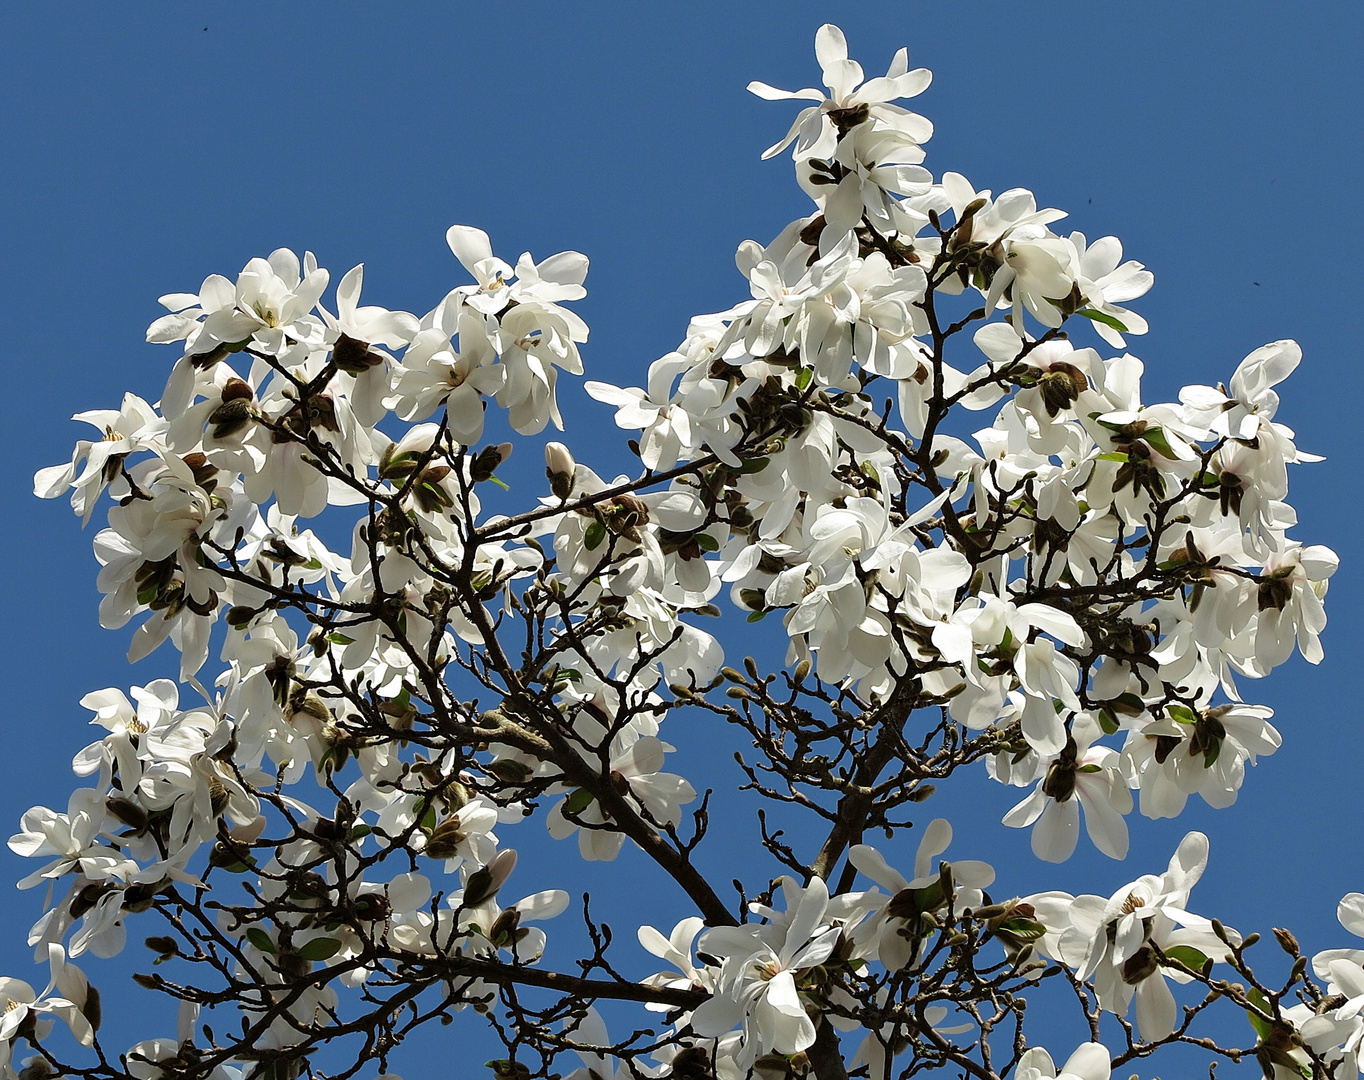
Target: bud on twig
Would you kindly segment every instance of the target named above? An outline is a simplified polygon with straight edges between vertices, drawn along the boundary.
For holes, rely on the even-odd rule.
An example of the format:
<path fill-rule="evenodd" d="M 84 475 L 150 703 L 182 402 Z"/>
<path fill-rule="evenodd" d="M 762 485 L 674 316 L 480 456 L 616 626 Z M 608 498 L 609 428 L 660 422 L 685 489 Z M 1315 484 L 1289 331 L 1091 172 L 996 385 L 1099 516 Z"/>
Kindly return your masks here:
<path fill-rule="evenodd" d="M 496 470 L 510 455 L 512 451 L 512 444 L 508 442 L 484 447 L 475 457 L 471 466 L 471 478 L 475 483 L 487 481 L 493 479 Z"/>
<path fill-rule="evenodd" d="M 1300 955 L 1300 947 L 1296 938 L 1289 930 L 1282 928 L 1274 928 L 1273 932 L 1278 943 L 1283 950 L 1291 956 L 1296 957 Z"/>
<path fill-rule="evenodd" d="M 504 849 L 490 863 L 470 876 L 466 885 L 464 897 L 464 906 L 475 906 L 493 897 L 509 877 L 516 864 L 516 852 L 512 849 Z"/>
<path fill-rule="evenodd" d="M 567 500 L 572 491 L 576 465 L 573 457 L 567 446 L 558 442 L 548 442 L 545 447 L 546 473 L 552 493 L 561 500 Z"/>

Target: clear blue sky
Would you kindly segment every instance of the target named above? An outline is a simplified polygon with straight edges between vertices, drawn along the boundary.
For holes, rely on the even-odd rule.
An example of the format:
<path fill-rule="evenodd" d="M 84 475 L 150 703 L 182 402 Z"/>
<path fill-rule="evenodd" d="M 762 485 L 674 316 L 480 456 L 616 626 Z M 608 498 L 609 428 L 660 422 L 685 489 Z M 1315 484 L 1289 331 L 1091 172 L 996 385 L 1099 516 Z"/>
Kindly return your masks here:
<path fill-rule="evenodd" d="M 982 783 L 961 807 L 956 855 L 995 858 L 1021 893 L 1048 886 L 1106 893 L 1137 874 L 1161 869 L 1182 832 L 1197 826 L 1213 836 L 1212 867 L 1193 905 L 1245 930 L 1294 925 L 1310 950 L 1347 943 L 1333 916 L 1339 895 L 1364 887 L 1358 657 L 1364 638 L 1361 589 L 1358 256 L 1361 245 L 1361 9 L 1356 3 L 1090 2 L 578 3 L 8 4 L 0 15 L 0 216 L 6 371 L 2 673 L 8 692 L 0 833 L 36 800 L 65 805 L 70 755 L 88 741 L 82 693 L 174 673 L 164 651 L 128 670 L 125 634 L 99 631 L 90 540 L 64 506 L 31 497 L 32 471 L 65 458 L 82 429 L 65 419 L 80 409 L 115 406 L 126 388 L 155 400 L 173 357 L 142 339 L 160 293 L 188 290 L 280 245 L 315 251 L 334 276 L 364 260 L 368 301 L 425 312 L 458 278 L 442 234 L 455 221 L 485 228 L 504 257 L 577 248 L 593 259 L 581 311 L 593 328 L 584 356 L 591 377 L 638 384 L 646 364 L 676 344 L 690 314 L 727 307 L 747 294 L 731 260 L 742 238 L 768 239 L 807 207 L 786 162 L 757 159 L 788 125 L 795 106 L 760 102 L 742 89 L 754 77 L 790 89 L 819 81 L 810 41 L 821 21 L 837 21 L 872 74 L 901 43 L 936 79 L 917 105 L 937 126 L 926 165 L 963 172 L 980 188 L 1029 187 L 1091 238 L 1111 232 L 1156 273 L 1156 288 L 1137 305 L 1153 329 L 1131 349 L 1148 363 L 1148 394 L 1169 398 L 1182 383 L 1225 380 L 1248 350 L 1281 336 L 1298 338 L 1307 359 L 1286 387 L 1280 418 L 1298 429 L 1300 446 L 1329 460 L 1293 474 L 1300 540 L 1330 544 L 1343 558 L 1328 600 L 1327 662 L 1315 670 L 1296 660 L 1246 696 L 1274 705 L 1286 746 L 1253 772 L 1236 807 L 1216 814 L 1197 806 L 1176 823 L 1131 818 L 1134 853 L 1120 866 L 1085 851 L 1059 872 L 1041 866 L 998 821 L 1017 793 Z M 35 978 L 21 940 L 42 898 L 0 891 L 2 973 Z M 562 383 L 571 443 L 600 442 L 601 460 L 620 460 L 609 410 Z M 4 851 L 0 876 L 12 881 L 31 868 Z M 579 873 L 563 847 L 564 875 Z"/>

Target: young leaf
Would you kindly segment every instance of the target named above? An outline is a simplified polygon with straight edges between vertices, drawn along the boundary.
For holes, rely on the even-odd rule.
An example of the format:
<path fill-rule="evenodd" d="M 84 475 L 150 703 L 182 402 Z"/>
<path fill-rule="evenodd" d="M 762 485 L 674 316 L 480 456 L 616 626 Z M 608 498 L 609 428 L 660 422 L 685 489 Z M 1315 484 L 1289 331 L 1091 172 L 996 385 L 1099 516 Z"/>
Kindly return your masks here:
<path fill-rule="evenodd" d="M 249 942 L 259 951 L 275 955 L 277 949 L 273 941 L 267 933 L 258 927 L 247 928 L 246 935 Z"/>
<path fill-rule="evenodd" d="M 335 955 L 341 947 L 341 942 L 333 938 L 321 937 L 310 940 L 297 950 L 300 957 L 309 961 L 324 961 Z"/>

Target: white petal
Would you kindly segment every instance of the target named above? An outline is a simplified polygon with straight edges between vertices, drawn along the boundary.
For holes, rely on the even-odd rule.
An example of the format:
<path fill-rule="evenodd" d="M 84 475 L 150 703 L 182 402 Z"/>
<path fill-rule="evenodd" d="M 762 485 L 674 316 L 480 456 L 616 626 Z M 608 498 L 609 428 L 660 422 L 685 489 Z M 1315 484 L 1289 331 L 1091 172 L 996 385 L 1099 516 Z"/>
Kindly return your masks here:
<path fill-rule="evenodd" d="M 1364 894 L 1356 892 L 1345 895 L 1339 903 L 1337 911 L 1338 920 L 1345 929 L 1355 936 L 1364 937 Z"/>
<path fill-rule="evenodd" d="M 934 820 L 928 825 L 917 849 L 915 863 L 915 879 L 922 878 L 930 873 L 932 859 L 946 851 L 952 840 L 952 828 L 946 820 L 941 818 Z"/>
<path fill-rule="evenodd" d="M 1064 803 L 1057 803 L 1053 800 L 1047 799 L 1044 809 L 1032 832 L 1031 846 L 1035 855 L 1045 861 L 1057 863 L 1066 861 L 1074 852 L 1079 834 L 1079 806 L 1076 799 L 1072 798 Z"/>
<path fill-rule="evenodd" d="M 492 248 L 488 235 L 481 230 L 470 226 L 452 225 L 446 233 L 447 244 L 464 267 L 472 274 L 477 263 L 492 256 Z"/>
<path fill-rule="evenodd" d="M 1137 984 L 1135 993 L 1137 1022 L 1143 1039 L 1150 1041 L 1162 1038 L 1174 1030 L 1177 1013 L 1176 1003 L 1169 987 L 1164 978 L 1157 973 Z"/>
<path fill-rule="evenodd" d="M 1089 1042 L 1078 1047 L 1067 1060 L 1062 1070 L 1062 1074 L 1077 1077 L 1081 1080 L 1109 1080 L 1111 1073 L 1109 1050 L 1101 1043 Z"/>
<path fill-rule="evenodd" d="M 703 1003 L 691 1015 L 691 1026 L 701 1037 L 712 1038 L 717 1037 L 731 1031 L 743 1021 L 744 1011 L 739 1003 L 729 998 L 716 996 Z"/>

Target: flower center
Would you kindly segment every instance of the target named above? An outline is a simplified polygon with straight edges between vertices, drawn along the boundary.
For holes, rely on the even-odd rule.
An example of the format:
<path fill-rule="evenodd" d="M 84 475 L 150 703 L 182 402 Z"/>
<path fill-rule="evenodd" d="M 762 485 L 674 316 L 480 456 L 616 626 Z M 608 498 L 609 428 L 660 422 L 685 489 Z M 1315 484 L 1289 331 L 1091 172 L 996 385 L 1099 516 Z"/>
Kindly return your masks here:
<path fill-rule="evenodd" d="M 1146 900 L 1133 891 L 1127 898 L 1121 910 L 1121 914 L 1131 914 L 1146 904 Z"/>
<path fill-rule="evenodd" d="M 279 313 L 272 308 L 258 301 L 253 307 L 253 311 L 264 324 L 269 327 L 274 328 L 279 326 Z"/>

